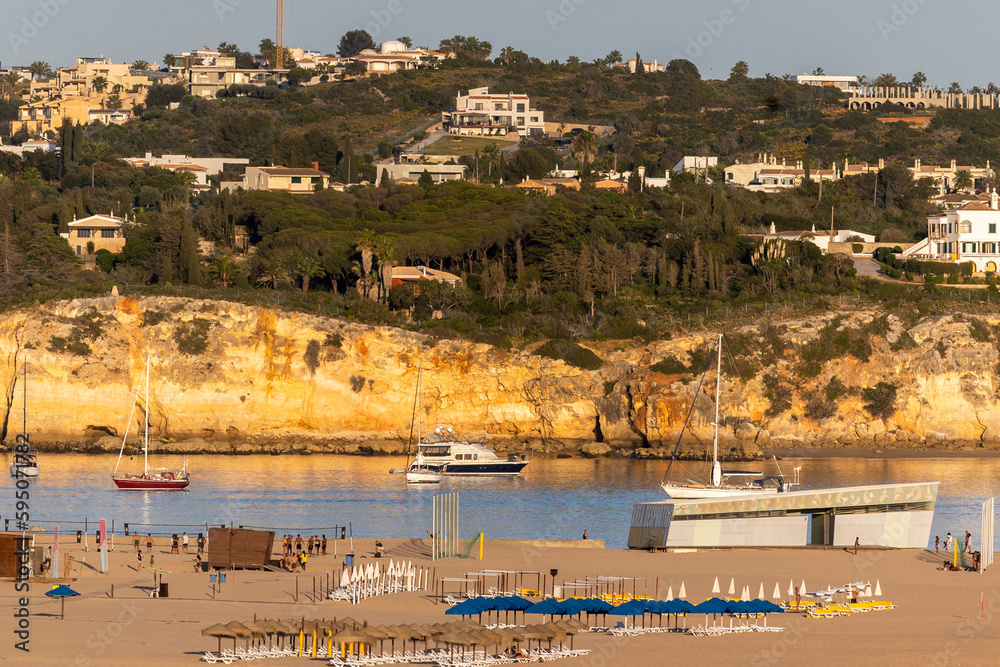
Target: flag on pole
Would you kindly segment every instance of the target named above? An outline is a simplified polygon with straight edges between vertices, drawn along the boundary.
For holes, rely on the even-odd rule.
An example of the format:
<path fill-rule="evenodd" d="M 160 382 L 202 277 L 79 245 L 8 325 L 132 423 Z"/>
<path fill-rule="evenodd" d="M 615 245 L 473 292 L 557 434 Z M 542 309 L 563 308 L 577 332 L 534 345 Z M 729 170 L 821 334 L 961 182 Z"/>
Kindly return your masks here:
<path fill-rule="evenodd" d="M 54 531 L 54 542 L 52 560 L 53 558 L 52 567 L 52 574 L 53 578 L 59 578 L 59 528 L 57 524 Z"/>
<path fill-rule="evenodd" d="M 101 564 L 101 573 L 108 573 L 107 537 L 106 528 L 106 520 L 101 518 L 99 525 L 100 542 Z"/>

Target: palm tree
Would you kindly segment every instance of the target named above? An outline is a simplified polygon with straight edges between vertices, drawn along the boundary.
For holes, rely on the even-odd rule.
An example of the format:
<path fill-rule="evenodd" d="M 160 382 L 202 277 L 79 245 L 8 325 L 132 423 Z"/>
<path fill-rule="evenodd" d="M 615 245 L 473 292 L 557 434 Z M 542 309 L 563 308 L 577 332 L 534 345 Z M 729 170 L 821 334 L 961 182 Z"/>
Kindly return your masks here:
<path fill-rule="evenodd" d="M 392 237 L 388 235 L 380 235 L 375 240 L 376 245 L 375 251 L 379 261 L 380 293 L 387 300 L 392 280 L 392 268 L 396 265 L 397 259 Z"/>
<path fill-rule="evenodd" d="M 488 177 L 491 177 L 493 163 L 499 159 L 499 151 L 498 147 L 494 142 L 483 147 L 482 152 L 483 157 L 487 164 L 488 170 Z"/>
<path fill-rule="evenodd" d="M 95 92 L 102 93 L 106 90 L 108 85 L 108 81 L 106 77 L 102 76 L 98 76 L 93 79 L 92 83 L 92 87 Z"/>
<path fill-rule="evenodd" d="M 313 257 L 305 257 L 299 261 L 297 267 L 299 275 L 302 279 L 302 286 L 303 292 L 308 292 L 311 278 L 318 278 L 323 277 L 326 273 L 319 261 Z"/>
<path fill-rule="evenodd" d="M 168 68 L 173 67 L 176 59 L 175 55 L 171 53 L 164 54 L 163 62 Z"/>
<path fill-rule="evenodd" d="M 973 180 L 970 172 L 966 170 L 960 170 L 955 173 L 954 186 L 956 191 L 962 191 L 972 187 L 973 183 Z"/>
<path fill-rule="evenodd" d="M 873 83 L 874 87 L 890 88 L 895 87 L 899 84 L 896 78 L 892 73 L 883 73 L 878 76 Z"/>
<path fill-rule="evenodd" d="M 150 69 L 150 65 L 147 61 L 143 60 L 137 60 L 131 64 L 131 68 L 136 70 L 145 71 Z"/>
<path fill-rule="evenodd" d="M 927 76 L 921 71 L 917 71 L 913 76 L 911 82 L 914 88 L 920 88 L 927 82 Z"/>
<path fill-rule="evenodd" d="M 9 98 L 13 96 L 14 91 L 19 83 L 21 82 L 21 76 L 16 72 L 9 72 L 0 76 L 0 87 L 2 87 L 5 92 L 4 94 Z"/>
<path fill-rule="evenodd" d="M 578 66 L 580 63 L 580 58 L 577 56 L 569 56 L 567 59 L 566 64 L 570 66 Z"/>
<path fill-rule="evenodd" d="M 825 71 L 822 67 L 819 67 L 815 68 L 812 74 L 815 76 L 821 76 L 825 75 Z"/>
<path fill-rule="evenodd" d="M 107 109 L 114 110 L 118 110 L 123 107 L 123 103 L 119 94 L 115 94 L 108 97 L 105 105 Z"/>
<path fill-rule="evenodd" d="M 29 67 L 29 71 L 31 74 L 33 80 L 46 80 L 54 74 L 48 62 L 42 61 L 34 61 Z"/>
<path fill-rule="evenodd" d="M 355 245 L 356 250 L 360 252 L 362 257 L 360 282 L 362 287 L 362 296 L 367 298 L 370 294 L 370 285 L 369 281 L 372 269 L 372 265 L 374 254 L 377 244 L 377 235 L 375 231 L 370 229 L 364 229 L 359 240 Z"/>
<path fill-rule="evenodd" d="M 227 256 L 223 256 L 209 265 L 209 272 L 213 279 L 219 282 L 222 287 L 228 287 L 235 283 L 238 273 L 240 269 L 237 263 Z"/>
<path fill-rule="evenodd" d="M 573 152 L 578 156 L 582 155 L 583 161 L 590 161 L 597 151 L 597 143 L 596 136 L 591 132 L 585 131 L 576 136 L 573 146 Z"/>
<path fill-rule="evenodd" d="M 950 86 L 947 92 L 950 94 L 960 94 L 963 92 L 961 86 L 958 82 L 953 82 Z"/>
<path fill-rule="evenodd" d="M 613 50 L 606 57 L 605 61 L 609 66 L 613 66 L 617 64 L 622 62 L 623 54 L 618 50 Z"/>
<path fill-rule="evenodd" d="M 511 46 L 506 46 L 501 50 L 500 55 L 500 59 L 503 61 L 505 65 L 509 65 L 511 60 L 514 56 L 516 50 Z"/>
<path fill-rule="evenodd" d="M 283 268 L 275 263 L 265 269 L 264 273 L 258 278 L 258 284 L 263 285 L 270 285 L 273 289 L 277 290 L 280 285 L 288 280 L 287 271 Z"/>

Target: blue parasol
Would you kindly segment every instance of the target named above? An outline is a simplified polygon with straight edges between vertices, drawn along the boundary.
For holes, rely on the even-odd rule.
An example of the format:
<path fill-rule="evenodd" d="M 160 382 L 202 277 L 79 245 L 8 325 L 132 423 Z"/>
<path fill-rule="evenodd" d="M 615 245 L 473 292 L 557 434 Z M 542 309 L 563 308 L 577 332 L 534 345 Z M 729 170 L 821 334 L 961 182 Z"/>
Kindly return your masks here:
<path fill-rule="evenodd" d="M 81 594 L 72 589 L 66 585 L 60 585 L 45 593 L 46 596 L 53 598 L 59 598 L 61 601 L 61 618 L 64 619 L 65 603 L 65 599 L 68 597 L 80 596 Z"/>

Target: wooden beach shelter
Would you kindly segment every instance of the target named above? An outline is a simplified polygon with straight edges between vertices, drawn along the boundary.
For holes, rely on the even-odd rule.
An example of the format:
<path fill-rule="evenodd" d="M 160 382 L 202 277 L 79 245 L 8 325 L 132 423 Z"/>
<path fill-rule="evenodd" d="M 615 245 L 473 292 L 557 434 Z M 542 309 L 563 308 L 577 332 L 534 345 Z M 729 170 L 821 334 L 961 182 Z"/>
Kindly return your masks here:
<path fill-rule="evenodd" d="M 234 651 L 236 646 L 236 634 L 226 626 L 221 624 L 216 624 L 206 628 L 201 631 L 202 636 L 207 636 L 216 637 L 218 640 L 218 652 L 221 656 L 221 638 L 232 638 L 234 641 Z"/>

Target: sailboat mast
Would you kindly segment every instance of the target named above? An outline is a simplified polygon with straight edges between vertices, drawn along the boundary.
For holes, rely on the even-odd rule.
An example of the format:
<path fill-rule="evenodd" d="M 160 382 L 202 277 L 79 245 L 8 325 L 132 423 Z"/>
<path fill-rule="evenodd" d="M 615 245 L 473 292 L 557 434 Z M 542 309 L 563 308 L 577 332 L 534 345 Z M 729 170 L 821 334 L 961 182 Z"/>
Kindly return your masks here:
<path fill-rule="evenodd" d="M 717 348 L 718 346 L 717 369 L 717 381 L 715 405 L 714 435 L 713 446 L 713 461 L 712 480 L 713 486 L 718 487 L 721 483 L 721 470 L 718 461 L 718 446 L 719 424 L 720 401 L 721 385 L 721 365 L 722 343 L 722 334 L 720 333 L 718 337 Z"/>
<path fill-rule="evenodd" d="M 145 408 L 144 412 L 145 416 L 144 453 L 144 476 L 148 476 L 148 441 L 149 419 L 149 384 L 150 356 L 148 352 L 147 357 L 145 380 Z"/>
<path fill-rule="evenodd" d="M 23 425 L 22 432 L 27 438 L 26 419 L 27 411 L 27 407 L 26 377 L 27 363 L 26 358 L 23 363 Z"/>

